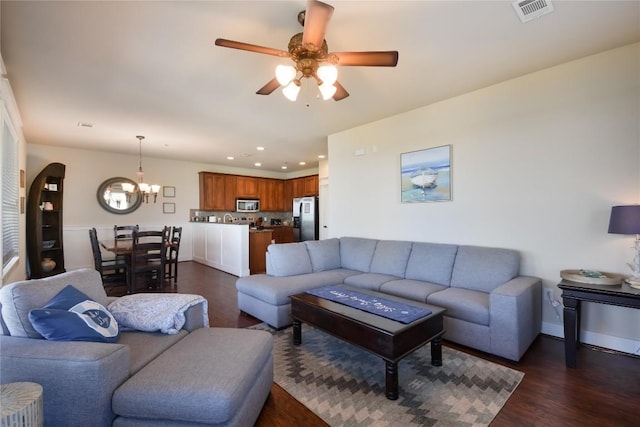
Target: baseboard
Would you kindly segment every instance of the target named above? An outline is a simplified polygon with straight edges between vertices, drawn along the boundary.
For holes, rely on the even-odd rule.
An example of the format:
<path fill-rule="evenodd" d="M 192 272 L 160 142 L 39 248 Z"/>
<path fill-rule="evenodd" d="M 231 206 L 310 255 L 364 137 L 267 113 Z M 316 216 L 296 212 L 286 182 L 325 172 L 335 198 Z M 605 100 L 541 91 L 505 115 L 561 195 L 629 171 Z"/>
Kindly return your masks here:
<path fill-rule="evenodd" d="M 621 352 L 636 355 L 640 355 L 640 343 L 636 340 L 628 339 L 599 333 L 585 330 L 580 331 L 581 342 L 587 344 L 610 349 Z M 562 324 L 558 324 L 547 322 L 543 322 L 541 333 L 564 339 L 564 328 Z"/>

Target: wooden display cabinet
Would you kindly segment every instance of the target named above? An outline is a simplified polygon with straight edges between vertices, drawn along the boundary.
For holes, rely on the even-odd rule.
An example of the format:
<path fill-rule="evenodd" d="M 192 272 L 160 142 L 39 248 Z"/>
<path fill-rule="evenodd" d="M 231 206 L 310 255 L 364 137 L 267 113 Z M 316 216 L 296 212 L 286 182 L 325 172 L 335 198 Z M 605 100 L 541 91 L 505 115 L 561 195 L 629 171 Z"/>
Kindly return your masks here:
<path fill-rule="evenodd" d="M 30 188 L 27 205 L 27 233 L 28 277 L 34 279 L 55 275 L 65 271 L 64 262 L 63 237 L 63 184 L 66 166 L 60 163 L 51 163 L 43 169 L 33 181 Z"/>

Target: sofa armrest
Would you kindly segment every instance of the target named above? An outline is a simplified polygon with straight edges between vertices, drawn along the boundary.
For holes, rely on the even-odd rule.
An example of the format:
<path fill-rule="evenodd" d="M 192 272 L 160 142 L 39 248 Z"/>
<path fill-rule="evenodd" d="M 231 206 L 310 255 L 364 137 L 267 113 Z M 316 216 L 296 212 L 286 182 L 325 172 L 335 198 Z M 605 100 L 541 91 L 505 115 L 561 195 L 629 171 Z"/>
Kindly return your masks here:
<path fill-rule="evenodd" d="M 539 333 L 541 329 L 542 313 L 542 282 L 540 278 L 528 276 L 518 276 L 496 288 L 490 294 L 490 319 L 491 349 L 493 353 L 511 360 L 518 361 Z"/>
<path fill-rule="evenodd" d="M 111 401 L 114 390 L 129 377 L 129 346 L 117 344 L 86 342 L 64 342 L 20 337 L 0 336 L 0 382 L 30 381 L 43 385 L 44 417 L 48 425 L 81 426 L 96 425 L 110 425 L 115 416 L 111 409 Z"/>
<path fill-rule="evenodd" d="M 207 310 L 208 304 L 204 301 L 199 303 L 188 308 L 185 312 L 185 323 L 182 328 L 190 332 L 196 329 L 206 327 L 204 319 L 208 315 Z"/>

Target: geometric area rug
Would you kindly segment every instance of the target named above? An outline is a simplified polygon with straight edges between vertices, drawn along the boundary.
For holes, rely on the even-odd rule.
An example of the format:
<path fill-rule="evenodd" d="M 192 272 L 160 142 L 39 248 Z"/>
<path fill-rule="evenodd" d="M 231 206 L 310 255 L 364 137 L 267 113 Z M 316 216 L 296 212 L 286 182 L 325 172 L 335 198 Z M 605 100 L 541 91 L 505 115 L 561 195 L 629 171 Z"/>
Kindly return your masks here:
<path fill-rule="evenodd" d="M 302 344 L 296 347 L 292 342 L 292 327 L 277 331 L 264 324 L 252 327 L 272 332 L 274 340 L 274 381 L 331 426 L 488 426 L 501 409 L 524 376 L 522 372 L 490 362 L 443 345 L 443 366 L 431 366 L 430 344 L 423 346 L 399 362 L 399 399 L 392 402 L 385 397 L 385 377 L 384 362 L 381 358 L 303 323 L 302 328 Z"/>

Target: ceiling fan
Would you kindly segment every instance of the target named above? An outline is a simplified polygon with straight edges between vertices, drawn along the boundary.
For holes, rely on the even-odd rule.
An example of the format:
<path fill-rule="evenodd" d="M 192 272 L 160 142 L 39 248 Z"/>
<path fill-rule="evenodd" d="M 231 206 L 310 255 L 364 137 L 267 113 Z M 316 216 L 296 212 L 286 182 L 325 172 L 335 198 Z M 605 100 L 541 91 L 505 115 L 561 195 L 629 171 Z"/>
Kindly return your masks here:
<path fill-rule="evenodd" d="M 288 51 L 219 38 L 215 40 L 215 45 L 223 47 L 231 48 L 287 58 L 294 60 L 295 66 L 279 65 L 276 69 L 276 76 L 255 93 L 262 95 L 269 95 L 279 87 L 284 85 L 283 92 L 288 99 L 295 101 L 299 92 L 302 78 L 314 78 L 318 84 L 320 92 L 325 100 L 332 98 L 336 101 L 342 100 L 350 95 L 337 80 L 337 71 L 336 66 L 379 66 L 396 67 L 398 59 L 398 51 L 335 52 L 329 53 L 325 37 L 326 30 L 333 13 L 335 7 L 316 0 L 308 0 L 306 10 L 298 13 L 298 21 L 304 28 L 303 32 L 295 34 L 290 40 L 288 46 Z"/>

